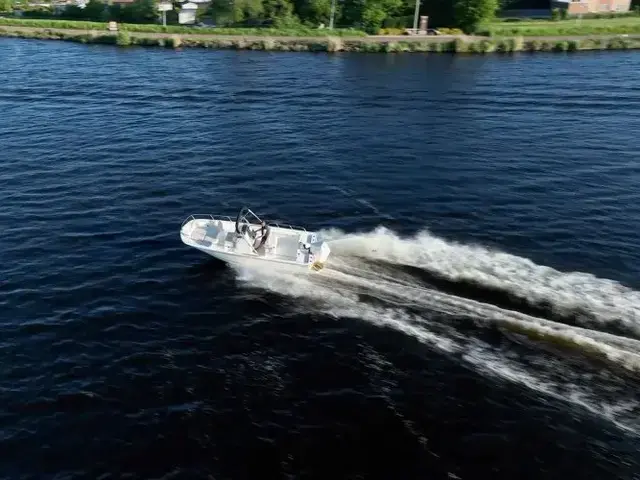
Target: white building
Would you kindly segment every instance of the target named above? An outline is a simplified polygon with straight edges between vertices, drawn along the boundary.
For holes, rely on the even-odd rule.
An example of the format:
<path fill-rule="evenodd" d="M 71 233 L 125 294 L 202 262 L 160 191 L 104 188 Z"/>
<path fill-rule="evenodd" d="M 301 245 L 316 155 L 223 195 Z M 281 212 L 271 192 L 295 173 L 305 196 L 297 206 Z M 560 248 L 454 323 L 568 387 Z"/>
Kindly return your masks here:
<path fill-rule="evenodd" d="M 178 16 L 178 20 L 179 24 L 192 24 L 196 23 L 196 13 L 198 9 L 198 4 L 191 2 L 189 2 L 182 5 Z"/>

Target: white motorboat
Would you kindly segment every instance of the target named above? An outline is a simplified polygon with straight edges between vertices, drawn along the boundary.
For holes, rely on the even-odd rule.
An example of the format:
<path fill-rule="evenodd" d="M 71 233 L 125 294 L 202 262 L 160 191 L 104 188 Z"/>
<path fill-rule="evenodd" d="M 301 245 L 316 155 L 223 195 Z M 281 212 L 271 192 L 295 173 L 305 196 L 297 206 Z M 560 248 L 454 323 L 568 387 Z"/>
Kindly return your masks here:
<path fill-rule="evenodd" d="M 323 268 L 330 254 L 330 249 L 327 243 L 321 239 L 317 232 L 309 232 L 304 228 L 274 223 L 268 224 L 247 207 L 243 207 L 234 221 L 231 217 L 198 214 L 190 215 L 182 224 L 180 232 L 181 240 L 186 244 L 230 264 L 239 266 L 264 265 L 264 266 L 298 270 L 305 269 L 317 271 Z"/>

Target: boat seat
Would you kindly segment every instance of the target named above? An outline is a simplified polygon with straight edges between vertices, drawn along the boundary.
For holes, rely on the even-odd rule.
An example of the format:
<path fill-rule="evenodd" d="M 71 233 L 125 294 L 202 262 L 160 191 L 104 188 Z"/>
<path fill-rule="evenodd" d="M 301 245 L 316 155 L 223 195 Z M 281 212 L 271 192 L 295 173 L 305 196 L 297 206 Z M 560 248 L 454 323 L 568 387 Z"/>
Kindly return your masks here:
<path fill-rule="evenodd" d="M 211 221 L 206 227 L 207 232 L 207 236 L 212 239 L 214 239 L 218 236 L 219 232 L 222 228 L 221 223 L 218 221 Z"/>
<path fill-rule="evenodd" d="M 197 228 L 193 229 L 190 235 L 191 239 L 195 240 L 196 241 L 204 241 L 207 235 L 207 230 L 203 228 L 199 227 L 195 227 Z"/>

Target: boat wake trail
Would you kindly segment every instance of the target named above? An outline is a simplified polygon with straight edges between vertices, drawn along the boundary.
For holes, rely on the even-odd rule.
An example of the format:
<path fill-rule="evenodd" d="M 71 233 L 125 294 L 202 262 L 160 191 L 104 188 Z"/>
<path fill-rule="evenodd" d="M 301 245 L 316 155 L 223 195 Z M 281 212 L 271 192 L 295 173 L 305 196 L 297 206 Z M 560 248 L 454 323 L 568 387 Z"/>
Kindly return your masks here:
<path fill-rule="evenodd" d="M 538 265 L 528 259 L 479 246 L 458 244 L 434 236 L 427 231 L 423 231 L 410 238 L 401 238 L 393 232 L 382 227 L 372 232 L 364 234 L 346 234 L 337 230 L 324 231 L 324 235 L 333 239 L 332 249 L 342 256 L 355 256 L 423 269 L 436 277 L 455 282 L 464 282 L 484 288 L 501 291 L 530 305 L 547 308 L 553 316 L 570 317 L 590 328 L 601 327 L 620 330 L 631 336 L 640 337 L 640 293 L 611 280 L 598 278 L 590 274 L 579 272 L 564 273 L 549 267 Z"/>
<path fill-rule="evenodd" d="M 581 273 L 565 274 L 512 255 L 448 242 L 424 232 L 413 238 L 402 238 L 384 228 L 365 234 L 345 234 L 337 231 L 323 232 L 330 240 L 332 250 L 331 267 L 313 275 L 295 275 L 255 270 L 243 273 L 241 280 L 248 286 L 269 290 L 285 296 L 304 297 L 298 308 L 315 311 L 341 318 L 357 318 L 379 326 L 404 332 L 434 350 L 464 363 L 482 374 L 523 385 L 537 392 L 569 402 L 613 423 L 622 429 L 640 436 L 640 404 L 621 372 L 640 373 L 640 340 L 634 337 L 639 334 L 640 294 L 617 283 Z M 431 276 L 444 277 L 448 282 L 471 283 L 481 288 L 502 289 L 510 295 L 536 303 L 548 305 L 547 318 L 462 296 L 434 287 Z M 502 342 L 497 347 L 470 331 L 485 327 L 501 330 L 527 348 L 511 348 Z M 557 346 L 603 360 L 609 368 L 584 368 L 585 359 L 559 353 Z M 577 325 L 564 322 L 569 311 L 573 310 Z M 624 335 L 608 332 L 611 323 L 624 330 Z M 575 316 L 577 309 L 585 316 Z"/>

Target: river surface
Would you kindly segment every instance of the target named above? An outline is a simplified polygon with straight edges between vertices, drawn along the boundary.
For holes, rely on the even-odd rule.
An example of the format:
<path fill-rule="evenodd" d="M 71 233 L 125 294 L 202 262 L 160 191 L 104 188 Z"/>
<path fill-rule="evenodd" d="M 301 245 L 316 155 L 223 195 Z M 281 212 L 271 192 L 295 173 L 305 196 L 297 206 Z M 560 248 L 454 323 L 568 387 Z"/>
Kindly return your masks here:
<path fill-rule="evenodd" d="M 143 478 L 626 479 L 640 479 L 640 53 L 620 52 L 475 57 L 148 50 L 0 38 L 0 474 L 5 478 Z M 322 230 L 331 240 L 332 260 L 320 274 L 294 276 L 256 270 L 235 270 L 180 243 L 180 224 L 191 212 L 233 215 L 245 204 L 266 217 Z"/>

